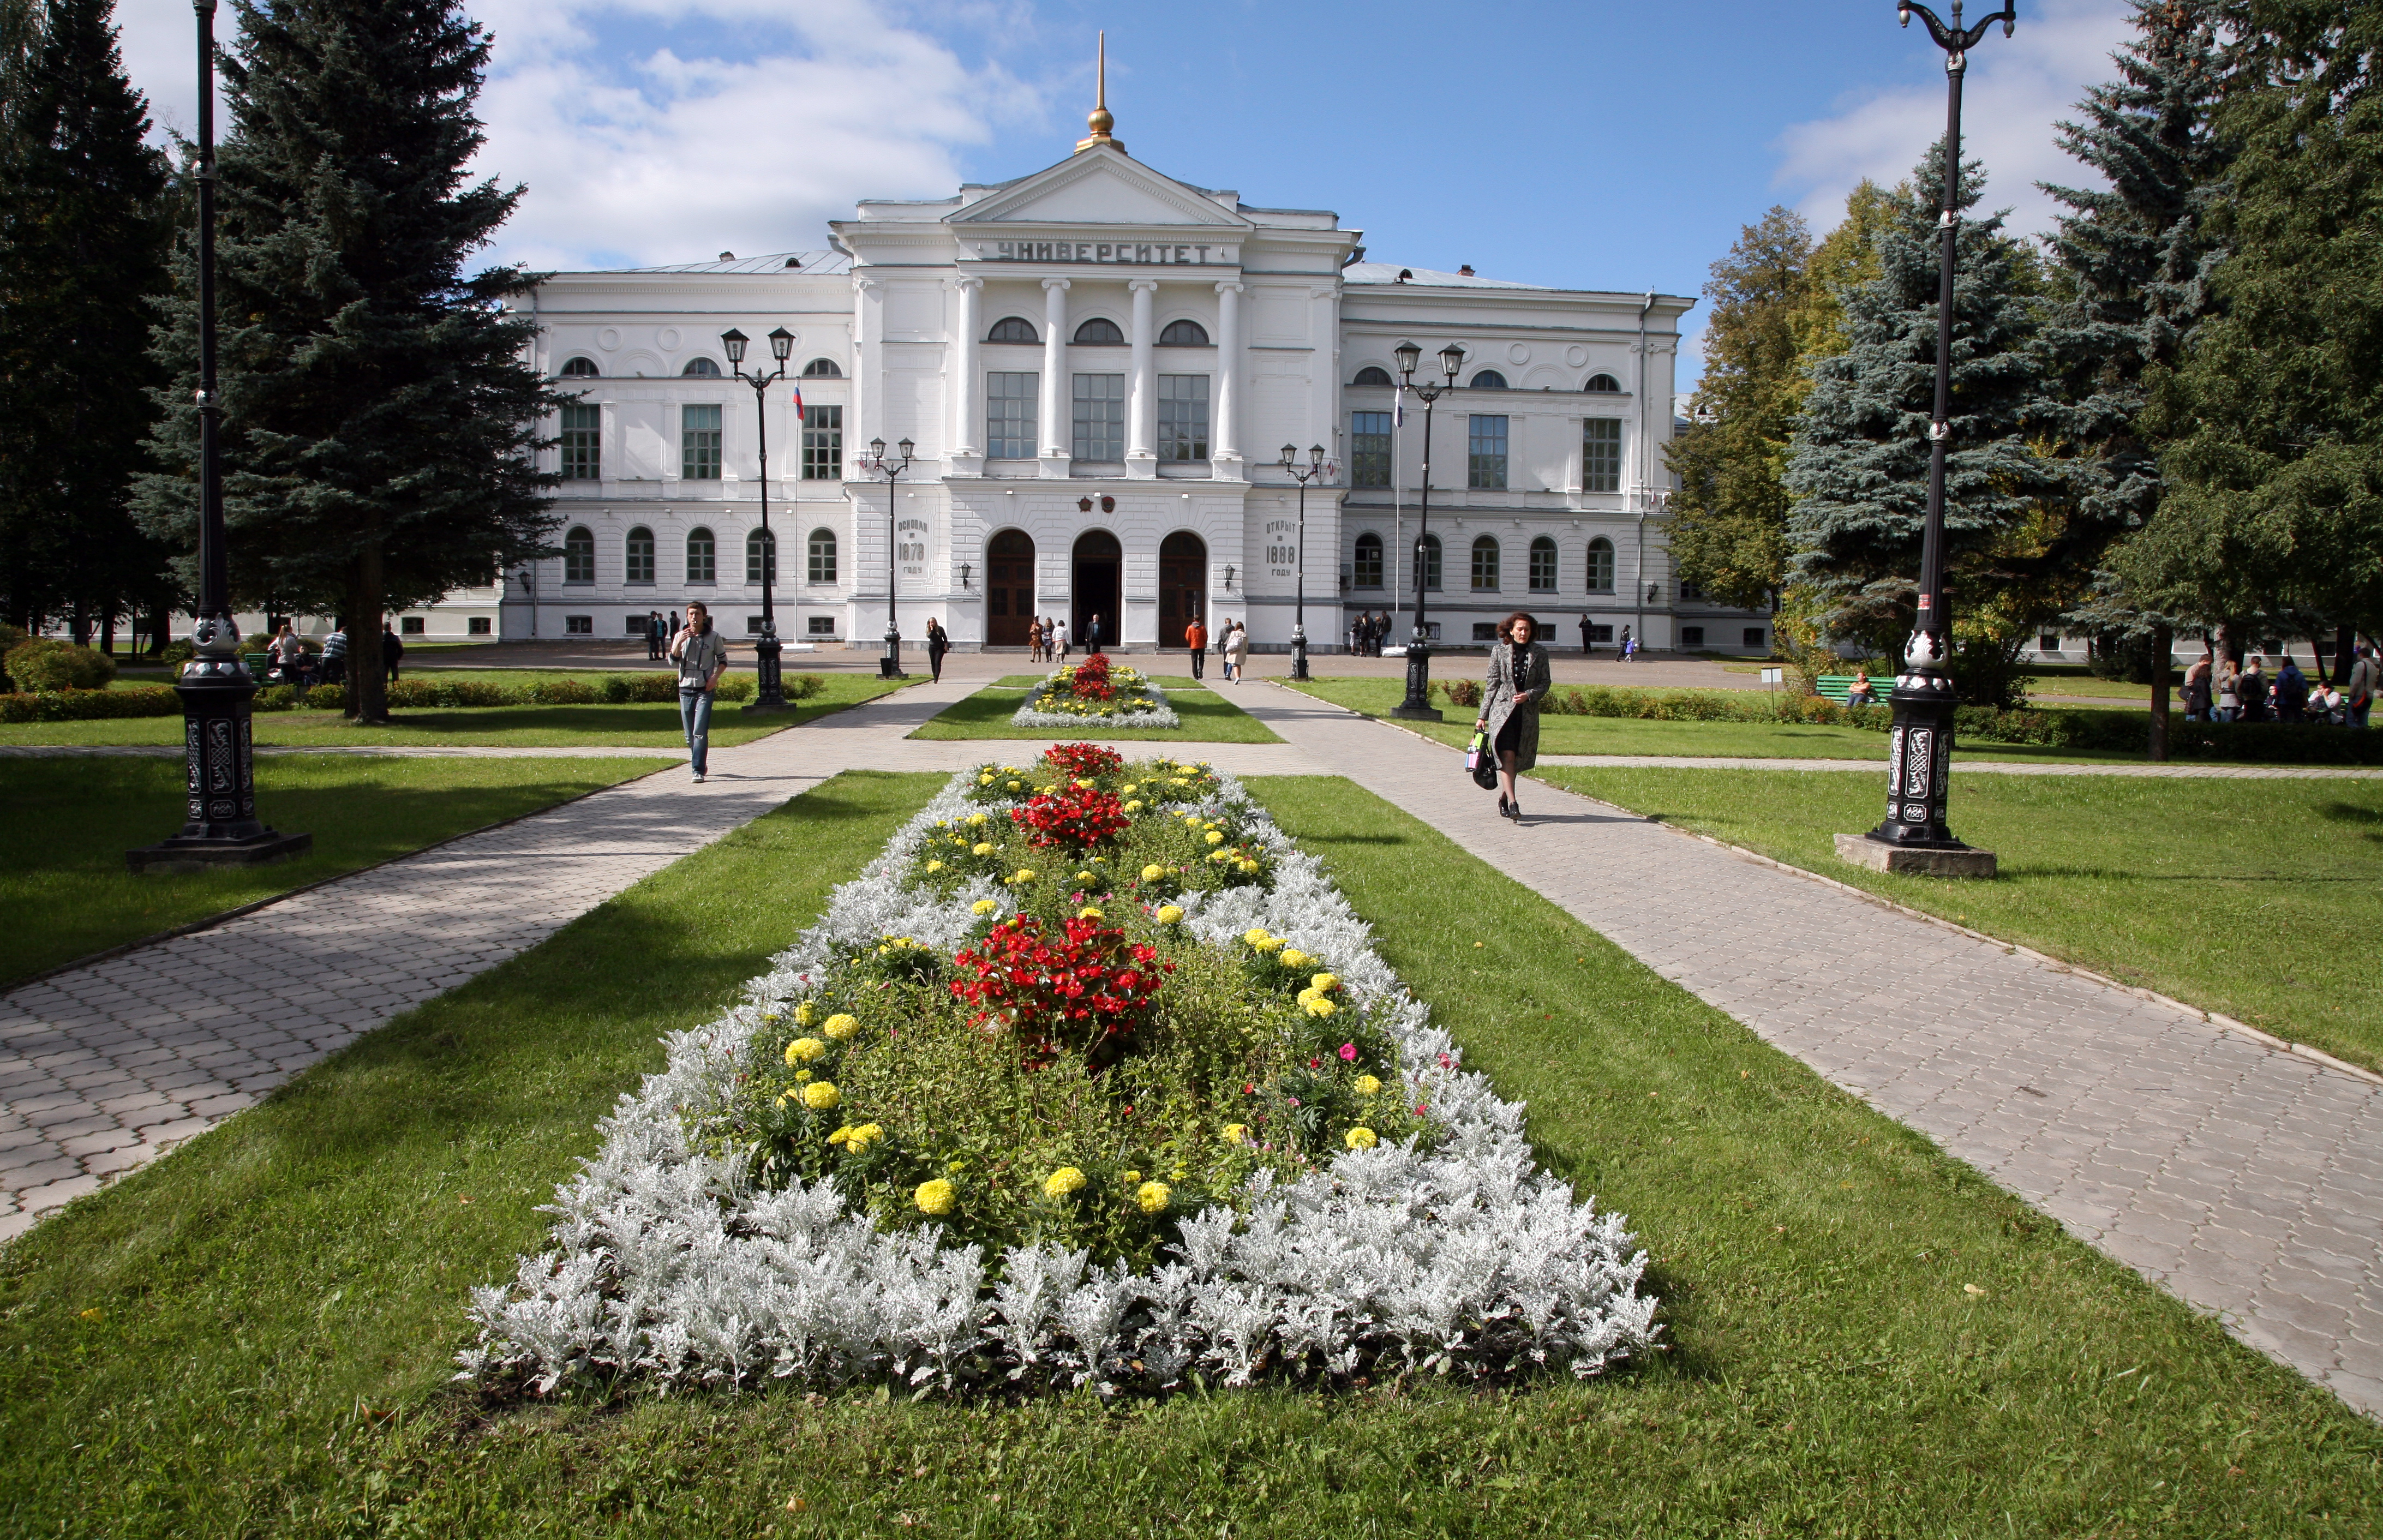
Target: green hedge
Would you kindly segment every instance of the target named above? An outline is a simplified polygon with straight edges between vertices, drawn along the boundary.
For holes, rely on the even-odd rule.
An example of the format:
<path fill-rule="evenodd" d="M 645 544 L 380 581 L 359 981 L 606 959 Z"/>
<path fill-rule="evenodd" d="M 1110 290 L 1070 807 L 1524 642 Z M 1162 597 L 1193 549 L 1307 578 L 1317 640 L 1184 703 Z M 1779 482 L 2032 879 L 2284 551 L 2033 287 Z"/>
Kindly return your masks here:
<path fill-rule="evenodd" d="M 113 690 L 79 690 L 36 693 L 24 692 L 0 695 L 0 722 L 13 723 L 156 717 L 180 715 L 182 708 L 179 696 L 169 686 L 149 685 Z"/>
<path fill-rule="evenodd" d="M 388 705 L 395 708 L 440 708 L 676 702 L 676 677 L 668 674 L 604 675 L 593 680 L 567 679 L 516 685 L 477 681 L 404 680 L 388 688 Z M 170 686 L 149 685 L 113 690 L 70 689 L 55 693 L 0 694 L 0 723 L 102 720 L 179 715 L 182 708 L 179 697 Z M 300 708 L 296 688 L 276 684 L 260 689 L 252 705 L 256 712 L 276 712 Z M 309 692 L 303 705 L 309 709 L 340 711 L 347 708 L 347 691 L 340 685 L 322 685 Z M 719 699 L 735 702 L 751 699 L 757 684 L 750 677 L 723 678 L 716 693 Z M 813 697 L 825 687 L 821 676 L 806 674 L 785 680 L 785 694 L 791 700 Z"/>

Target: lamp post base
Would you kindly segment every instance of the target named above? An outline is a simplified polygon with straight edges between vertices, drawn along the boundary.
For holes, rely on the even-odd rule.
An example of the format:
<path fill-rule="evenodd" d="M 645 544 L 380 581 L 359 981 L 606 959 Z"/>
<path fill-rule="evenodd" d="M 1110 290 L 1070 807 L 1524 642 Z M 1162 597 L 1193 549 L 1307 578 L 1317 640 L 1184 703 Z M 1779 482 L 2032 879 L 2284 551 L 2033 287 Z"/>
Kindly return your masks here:
<path fill-rule="evenodd" d="M 1290 648 L 1291 659 L 1290 678 L 1296 682 L 1308 682 L 1310 677 L 1307 644 L 1303 632 L 1303 627 L 1295 628 Z"/>
<path fill-rule="evenodd" d="M 1406 648 L 1406 695 L 1401 704 L 1392 709 L 1391 716 L 1396 720 L 1438 721 L 1443 720 L 1443 713 L 1429 705 L 1429 647 L 1427 639 L 1419 628 Z"/>
<path fill-rule="evenodd" d="M 791 711 L 796 708 L 785 699 L 783 689 L 782 646 L 772 624 L 756 643 L 757 685 L 756 700 L 742 708 L 742 715 L 768 714 Z"/>
<path fill-rule="evenodd" d="M 132 874 L 199 872 L 227 868 L 269 864 L 303 856 L 313 849 L 312 833 L 283 834 L 268 829 L 259 835 L 241 840 L 172 839 L 126 852 L 128 869 Z"/>
<path fill-rule="evenodd" d="M 1882 872 L 1971 879 L 1993 879 L 1997 873 L 1997 857 L 1994 853 L 1963 845 L 1946 849 L 1898 844 L 1867 834 L 1836 833 L 1834 837 L 1837 856 L 1847 863 Z"/>
<path fill-rule="evenodd" d="M 890 629 L 885 637 L 885 649 L 881 658 L 880 678 L 889 680 L 902 680 L 909 677 L 902 668 L 900 660 L 900 640 L 898 633 Z"/>

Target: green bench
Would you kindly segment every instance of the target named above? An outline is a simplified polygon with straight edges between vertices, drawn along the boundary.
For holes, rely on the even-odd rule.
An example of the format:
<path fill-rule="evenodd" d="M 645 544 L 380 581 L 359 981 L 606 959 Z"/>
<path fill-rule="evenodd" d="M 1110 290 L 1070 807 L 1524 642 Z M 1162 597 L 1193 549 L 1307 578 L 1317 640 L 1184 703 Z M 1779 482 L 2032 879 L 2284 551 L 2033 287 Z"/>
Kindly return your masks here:
<path fill-rule="evenodd" d="M 271 654 L 267 652 L 247 652 L 242 654 L 243 664 L 253 675 L 261 680 L 271 666 Z"/>
<path fill-rule="evenodd" d="M 1822 675 L 1816 681 L 1818 694 L 1840 705 L 1846 705 L 1855 681 L 1855 676 L 1834 675 Z M 1871 682 L 1878 704 L 1884 704 L 1888 691 L 1892 688 L 1892 682 L 1873 678 Z"/>

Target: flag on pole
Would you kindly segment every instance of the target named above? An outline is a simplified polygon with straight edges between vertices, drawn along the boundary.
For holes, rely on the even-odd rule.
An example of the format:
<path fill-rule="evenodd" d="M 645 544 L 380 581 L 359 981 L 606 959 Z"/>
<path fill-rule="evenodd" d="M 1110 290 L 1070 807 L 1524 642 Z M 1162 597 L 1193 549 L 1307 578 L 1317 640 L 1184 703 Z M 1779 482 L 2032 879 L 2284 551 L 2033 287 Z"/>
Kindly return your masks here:
<path fill-rule="evenodd" d="M 793 403 L 797 422 L 801 421 L 803 411 L 803 403 L 801 391 L 798 384 L 794 388 L 793 398 Z"/>

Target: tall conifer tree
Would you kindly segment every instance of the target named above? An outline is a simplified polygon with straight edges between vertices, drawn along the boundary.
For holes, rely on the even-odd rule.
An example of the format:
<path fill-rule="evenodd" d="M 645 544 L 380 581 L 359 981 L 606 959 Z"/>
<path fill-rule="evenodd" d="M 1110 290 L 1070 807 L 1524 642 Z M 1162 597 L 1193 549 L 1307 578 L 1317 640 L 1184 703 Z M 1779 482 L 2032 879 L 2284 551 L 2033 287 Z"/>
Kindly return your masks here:
<path fill-rule="evenodd" d="M 488 39 L 452 0 L 240 0 L 238 41 L 224 67 L 233 128 L 220 156 L 218 266 L 226 499 L 237 592 L 342 614 L 352 635 L 352 714 L 372 721 L 385 708 L 378 644 L 384 611 L 427 601 L 454 587 L 492 582 L 504 566 L 542 551 L 554 519 L 533 454 L 539 418 L 559 403 L 525 360 L 532 325 L 500 303 L 530 282 L 518 267 L 466 274 L 466 263 L 510 215 L 522 190 L 469 180 L 465 166 L 483 141 L 474 107 L 488 57 Z M 186 243 L 181 302 L 157 347 L 180 381 L 159 394 L 171 407 L 157 441 L 176 470 L 143 486 L 145 516 L 187 541 L 195 526 L 195 312 Z"/>
<path fill-rule="evenodd" d="M 163 550 L 133 525 L 128 489 L 153 418 L 146 347 L 155 314 L 149 299 L 164 288 L 166 161 L 146 143 L 147 106 L 124 74 L 109 0 L 23 0 L 0 11 L 0 610 L 21 624 L 42 614 L 67 614 L 81 638 L 119 613 L 161 606 L 171 594 Z"/>
<path fill-rule="evenodd" d="M 1829 603 L 1832 627 L 1893 652 L 1911 627 L 1927 497 L 1940 254 L 1935 190 L 1943 186 L 1941 141 L 1894 198 L 1892 213 L 1876 233 L 1879 276 L 1843 294 L 1846 351 L 1812 361 L 1813 383 L 1784 479 L 1793 496 L 1791 576 L 1813 585 Z M 1998 216 L 1962 221 L 1957 239 L 1945 525 L 1947 582 L 1962 654 L 1960 682 L 1974 698 L 2007 698 L 2012 640 L 2031 618 L 2021 563 L 2033 553 L 2031 519 L 2056 480 L 2026 439 L 2045 406 L 2039 362 L 2033 350 L 2035 272 L 2028 253 L 2005 234 Z M 1962 208 L 1974 207 L 1982 182 L 1979 167 L 1968 165 L 1959 184 Z"/>

